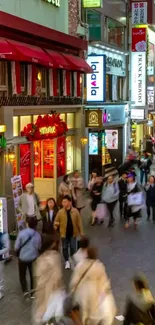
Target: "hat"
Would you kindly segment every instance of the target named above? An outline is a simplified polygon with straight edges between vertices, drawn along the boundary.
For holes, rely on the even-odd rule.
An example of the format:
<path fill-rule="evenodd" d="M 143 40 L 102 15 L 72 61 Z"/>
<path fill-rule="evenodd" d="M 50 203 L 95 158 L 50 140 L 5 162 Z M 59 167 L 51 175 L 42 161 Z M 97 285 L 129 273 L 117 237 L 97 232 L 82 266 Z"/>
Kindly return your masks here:
<path fill-rule="evenodd" d="M 26 189 L 30 188 L 34 188 L 34 185 L 32 183 L 28 183 L 26 186 Z"/>
<path fill-rule="evenodd" d="M 135 177 L 134 173 L 130 172 L 129 173 L 127 176 L 127 178 L 133 177 L 134 178 Z"/>

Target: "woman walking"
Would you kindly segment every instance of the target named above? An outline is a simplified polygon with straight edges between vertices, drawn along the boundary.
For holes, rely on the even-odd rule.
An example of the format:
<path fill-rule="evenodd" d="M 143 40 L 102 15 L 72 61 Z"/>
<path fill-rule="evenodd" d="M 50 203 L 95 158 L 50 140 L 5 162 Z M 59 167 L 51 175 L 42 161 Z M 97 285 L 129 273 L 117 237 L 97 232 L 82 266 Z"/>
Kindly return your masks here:
<path fill-rule="evenodd" d="M 106 184 L 104 185 L 102 193 L 102 202 L 106 203 L 108 209 L 110 214 L 110 218 L 109 222 L 108 227 L 113 227 L 114 225 L 114 220 L 115 222 L 114 215 L 114 209 L 118 201 L 119 197 L 119 189 L 118 184 L 114 181 L 114 177 L 112 176 L 113 175 L 109 176 Z"/>
<path fill-rule="evenodd" d="M 147 182 L 147 178 L 150 171 L 150 169 L 152 162 L 147 152 L 145 151 L 144 151 L 141 156 L 139 163 L 140 171 L 140 181 L 142 186 L 143 182 L 144 177 L 145 179 L 145 185 Z"/>
<path fill-rule="evenodd" d="M 46 208 L 41 212 L 42 216 L 43 226 L 43 233 L 52 233 L 54 229 L 54 226 L 53 228 L 55 218 L 58 211 L 58 208 L 56 202 L 54 198 L 49 198 L 46 203 Z"/>
<path fill-rule="evenodd" d="M 151 208 L 152 210 L 153 218 L 153 222 L 155 225 L 155 178 L 154 176 L 150 176 L 149 179 L 148 183 L 145 186 L 146 196 L 146 200 L 147 212 L 148 220 L 150 220 Z"/>
<path fill-rule="evenodd" d="M 100 204 L 101 200 L 102 190 L 103 185 L 103 181 L 102 177 L 97 177 L 96 181 L 93 186 L 92 189 L 91 194 L 92 200 L 91 204 L 92 214 L 92 220 L 91 225 L 94 226 L 96 222 L 96 213 L 97 205 Z"/>
<path fill-rule="evenodd" d="M 95 183 L 96 183 L 97 179 L 97 172 L 95 171 L 94 170 L 91 174 L 91 175 L 90 179 L 88 183 L 88 188 L 89 192 L 91 192 Z"/>
<path fill-rule="evenodd" d="M 115 304 L 111 290 L 110 282 L 108 278 L 103 264 L 99 260 L 97 254 L 97 250 L 94 248 L 88 247 L 87 252 L 87 258 L 78 263 L 74 270 L 71 281 L 70 286 L 70 292 L 73 294 L 75 306 L 77 305 L 79 306 L 82 318 L 82 324 L 84 325 L 88 324 L 93 325 L 102 324 L 111 325 L 114 319 L 116 308 Z"/>
<path fill-rule="evenodd" d="M 73 188 L 70 180 L 68 175 L 65 175 L 62 182 L 60 184 L 58 190 L 58 195 L 59 193 L 58 200 L 58 206 L 62 207 L 60 206 L 62 206 L 62 201 L 65 196 L 68 195 L 72 198 L 73 196 Z"/>

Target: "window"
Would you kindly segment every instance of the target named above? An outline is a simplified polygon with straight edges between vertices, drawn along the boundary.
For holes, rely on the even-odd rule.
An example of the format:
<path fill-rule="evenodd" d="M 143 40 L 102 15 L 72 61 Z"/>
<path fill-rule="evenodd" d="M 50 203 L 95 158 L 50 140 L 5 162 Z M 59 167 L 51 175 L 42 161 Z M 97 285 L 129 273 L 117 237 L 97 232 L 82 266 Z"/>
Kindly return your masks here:
<path fill-rule="evenodd" d="M 65 123 L 66 119 L 66 114 L 60 114 L 60 117 Z"/>
<path fill-rule="evenodd" d="M 98 12 L 94 10 L 87 10 L 87 23 L 89 26 L 89 40 L 92 41 L 100 41 L 101 39 L 101 14 Z"/>
<path fill-rule="evenodd" d="M 46 68 L 37 68 L 36 84 L 36 92 L 37 96 L 44 95 L 46 96 L 47 90 L 47 72 Z"/>
<path fill-rule="evenodd" d="M 18 116 L 14 116 L 13 119 L 13 136 L 18 136 L 19 134 L 19 117 Z"/>
<path fill-rule="evenodd" d="M 3 87 L 7 87 L 7 63 L 4 61 L 0 61 L 0 88 Z"/>
<path fill-rule="evenodd" d="M 125 36 L 124 38 L 125 28 L 123 25 L 116 21 L 109 18 L 107 18 L 107 22 L 108 36 L 108 42 L 113 45 L 117 46 L 121 48 L 124 48 Z"/>
<path fill-rule="evenodd" d="M 26 88 L 26 65 L 22 63 L 20 65 L 20 80 L 22 92 L 25 92 Z"/>
<path fill-rule="evenodd" d="M 66 139 L 67 149 L 66 147 L 67 151 L 67 168 L 66 173 L 68 174 L 73 172 L 74 170 L 74 136 L 68 136 Z"/>
<path fill-rule="evenodd" d="M 67 113 L 67 125 L 68 129 L 71 129 L 75 127 L 74 122 L 74 113 Z"/>
<path fill-rule="evenodd" d="M 34 177 L 37 178 L 41 178 L 41 141 L 34 141 Z"/>
<path fill-rule="evenodd" d="M 27 126 L 27 124 L 31 123 L 31 116 L 21 116 L 20 119 L 20 133 L 22 131 L 25 126 Z"/>
<path fill-rule="evenodd" d="M 54 178 L 54 140 L 44 140 L 43 143 L 43 178 Z"/>

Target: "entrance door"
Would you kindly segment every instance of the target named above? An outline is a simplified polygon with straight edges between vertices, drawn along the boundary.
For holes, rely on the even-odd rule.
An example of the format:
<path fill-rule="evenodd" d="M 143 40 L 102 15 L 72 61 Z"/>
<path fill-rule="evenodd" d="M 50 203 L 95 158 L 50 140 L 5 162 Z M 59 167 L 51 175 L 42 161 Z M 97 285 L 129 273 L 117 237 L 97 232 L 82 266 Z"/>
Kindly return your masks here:
<path fill-rule="evenodd" d="M 27 184 L 32 181 L 31 178 L 31 144 L 29 143 L 25 144 L 21 144 L 19 145 L 20 157 L 19 167 L 20 173 L 22 180 L 23 189 L 25 189 L 26 184 Z"/>

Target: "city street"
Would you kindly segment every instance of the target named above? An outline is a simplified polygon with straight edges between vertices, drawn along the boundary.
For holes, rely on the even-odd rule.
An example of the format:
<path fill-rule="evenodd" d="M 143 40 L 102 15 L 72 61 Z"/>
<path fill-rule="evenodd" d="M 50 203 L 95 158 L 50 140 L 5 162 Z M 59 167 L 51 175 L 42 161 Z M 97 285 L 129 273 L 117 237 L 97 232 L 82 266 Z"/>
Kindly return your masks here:
<path fill-rule="evenodd" d="M 143 219 L 139 221 L 139 226 L 136 232 L 132 226 L 127 230 L 124 229 L 119 221 L 119 217 L 117 217 L 117 225 L 112 229 L 107 229 L 106 226 L 107 220 L 105 220 L 105 225 L 93 227 L 88 226 L 88 221 L 90 212 L 87 207 L 82 214 L 85 227 L 85 232 L 92 238 L 92 242 L 99 248 L 99 254 L 101 259 L 104 263 L 111 281 L 118 308 L 118 315 L 122 314 L 126 295 L 131 291 L 131 279 L 135 272 L 144 272 L 149 280 L 153 292 L 155 295 L 155 261 L 154 256 L 155 234 L 154 224 L 146 222 L 145 210 L 143 212 Z M 14 257 L 13 261 L 5 266 L 5 297 L 0 303 L 0 323 L 4 325 L 27 325 L 31 324 L 31 302 L 27 301 L 24 301 L 21 293 L 18 278 L 17 260 Z M 65 274 L 65 279 L 68 284 L 70 272 L 66 271 Z M 116 215 L 118 215 L 118 211 L 116 211 Z"/>

